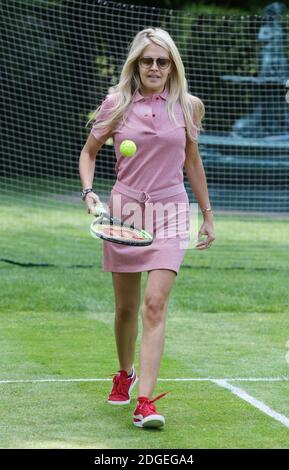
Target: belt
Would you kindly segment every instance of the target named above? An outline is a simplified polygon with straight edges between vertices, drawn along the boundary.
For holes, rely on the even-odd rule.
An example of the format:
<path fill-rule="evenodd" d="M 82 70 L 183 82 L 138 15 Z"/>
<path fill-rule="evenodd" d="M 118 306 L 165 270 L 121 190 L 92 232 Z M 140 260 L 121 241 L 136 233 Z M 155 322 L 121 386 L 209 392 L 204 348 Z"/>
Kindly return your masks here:
<path fill-rule="evenodd" d="M 176 185 L 167 187 L 160 190 L 156 190 L 148 192 L 144 191 L 139 191 L 135 190 L 121 182 L 117 180 L 113 187 L 113 189 L 124 195 L 131 197 L 139 202 L 147 204 L 148 202 L 153 201 L 159 200 L 159 199 L 172 196 L 186 192 L 183 182 Z"/>

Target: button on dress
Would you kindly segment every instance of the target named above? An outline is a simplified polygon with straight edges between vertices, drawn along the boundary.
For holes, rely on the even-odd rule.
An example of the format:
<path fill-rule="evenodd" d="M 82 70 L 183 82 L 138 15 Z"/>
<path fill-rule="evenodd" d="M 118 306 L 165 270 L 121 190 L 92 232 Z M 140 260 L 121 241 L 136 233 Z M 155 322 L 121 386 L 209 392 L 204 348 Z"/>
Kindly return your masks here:
<path fill-rule="evenodd" d="M 100 111 L 91 130 L 92 135 L 103 144 L 109 137 L 113 137 L 116 160 L 115 170 L 120 189 L 124 187 L 145 194 L 144 199 L 140 201 L 120 190 L 117 184 L 112 188 L 109 204 L 110 210 L 114 216 L 127 220 L 133 214 L 123 210 L 129 202 L 135 207 L 139 222 L 145 230 L 149 226 L 154 236 L 154 241 L 150 246 L 142 247 L 132 247 L 103 241 L 103 270 L 111 272 L 138 272 L 149 271 L 153 269 L 171 269 L 177 274 L 181 265 L 185 252 L 189 234 L 189 201 L 183 182 L 183 169 L 185 158 L 186 134 L 185 122 L 180 102 L 176 103 L 174 110 L 177 123 L 171 123 L 167 111 L 168 90 L 166 87 L 161 93 L 145 96 L 136 91 L 125 114 L 125 120 L 116 125 L 112 130 L 96 127 L 99 123 L 108 117 L 113 101 L 113 95 L 108 95 L 101 105 Z M 133 157 L 125 157 L 120 154 L 119 147 L 123 140 L 133 140 L 138 148 Z M 156 193 L 162 194 L 157 200 L 149 196 Z M 168 211 L 159 211 L 154 212 L 154 208 L 168 208 Z M 194 137 L 197 142 L 198 136 L 197 129 Z M 177 194 L 174 194 L 174 188 L 178 188 Z"/>

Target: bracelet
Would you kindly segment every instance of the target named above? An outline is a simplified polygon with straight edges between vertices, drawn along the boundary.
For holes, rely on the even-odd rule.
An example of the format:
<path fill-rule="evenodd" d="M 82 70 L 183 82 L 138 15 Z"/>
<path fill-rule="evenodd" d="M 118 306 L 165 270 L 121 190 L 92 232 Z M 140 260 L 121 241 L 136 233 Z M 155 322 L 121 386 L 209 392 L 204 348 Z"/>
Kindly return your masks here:
<path fill-rule="evenodd" d="M 81 193 L 81 197 L 83 201 L 84 201 L 88 193 L 93 192 L 95 192 L 93 188 L 86 188 L 82 190 Z"/>
<path fill-rule="evenodd" d="M 201 209 L 201 211 L 203 214 L 204 216 L 206 212 L 212 212 L 212 208 L 210 206 L 208 207 L 204 208 L 206 209 Z"/>

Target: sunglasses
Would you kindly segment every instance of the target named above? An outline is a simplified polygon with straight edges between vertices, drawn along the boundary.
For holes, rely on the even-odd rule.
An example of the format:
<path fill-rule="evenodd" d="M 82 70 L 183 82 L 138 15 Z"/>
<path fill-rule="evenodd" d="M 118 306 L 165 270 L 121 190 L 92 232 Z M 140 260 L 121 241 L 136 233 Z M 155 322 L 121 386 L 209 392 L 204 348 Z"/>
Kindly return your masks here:
<path fill-rule="evenodd" d="M 171 60 L 167 58 L 160 58 L 154 59 L 150 57 L 143 57 L 139 59 L 139 63 L 143 68 L 148 69 L 152 66 L 155 61 L 156 63 L 158 68 L 161 69 L 166 69 L 170 66 L 171 62 Z"/>

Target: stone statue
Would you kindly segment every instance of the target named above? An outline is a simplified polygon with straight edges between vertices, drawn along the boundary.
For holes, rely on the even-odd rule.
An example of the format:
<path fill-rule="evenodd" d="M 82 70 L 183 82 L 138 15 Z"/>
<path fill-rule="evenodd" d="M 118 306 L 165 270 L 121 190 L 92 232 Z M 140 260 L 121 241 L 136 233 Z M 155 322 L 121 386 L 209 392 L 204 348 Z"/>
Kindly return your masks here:
<path fill-rule="evenodd" d="M 248 138 L 274 138 L 284 136 L 288 137 L 289 129 L 289 122 L 288 105 L 285 99 L 286 89 L 285 91 L 286 82 L 289 77 L 289 71 L 288 62 L 284 52 L 283 40 L 284 34 L 281 27 L 280 18 L 285 9 L 285 5 L 279 2 L 275 2 L 263 8 L 262 15 L 263 21 L 257 38 L 263 46 L 260 51 L 259 60 L 259 68 L 260 72 L 257 77 L 231 76 L 223 76 L 222 79 L 236 83 L 239 83 L 250 88 L 252 95 L 252 100 L 251 113 L 239 119 L 234 123 L 231 135 Z"/>

